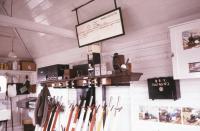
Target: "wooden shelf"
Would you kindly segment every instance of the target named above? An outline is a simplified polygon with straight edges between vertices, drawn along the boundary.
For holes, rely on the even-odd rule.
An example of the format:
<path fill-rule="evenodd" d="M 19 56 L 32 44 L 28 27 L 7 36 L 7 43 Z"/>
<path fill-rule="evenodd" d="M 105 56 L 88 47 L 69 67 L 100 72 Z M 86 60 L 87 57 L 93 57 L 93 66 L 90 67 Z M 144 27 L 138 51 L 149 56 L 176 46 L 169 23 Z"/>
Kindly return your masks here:
<path fill-rule="evenodd" d="M 68 79 L 64 79 L 60 80 L 50 80 L 37 82 L 41 84 L 46 83 L 52 83 L 65 82 L 70 80 Z"/>
<path fill-rule="evenodd" d="M 0 60 L 3 61 L 13 61 L 13 59 L 13 58 L 4 57 L 0 57 Z M 18 61 L 23 60 L 32 61 L 34 59 L 30 58 L 18 58 L 14 59 L 14 60 Z"/>
<path fill-rule="evenodd" d="M 129 72 L 131 73 L 120 73 L 108 75 L 95 76 L 101 78 L 113 78 L 118 77 L 116 78 L 121 77 L 128 77 L 132 80 L 130 81 L 138 81 L 143 73 L 133 72 Z"/>
<path fill-rule="evenodd" d="M 130 81 L 138 81 L 143 73 L 138 73 L 132 72 L 130 73 L 123 73 L 108 75 L 94 76 L 92 77 L 88 76 L 82 77 L 78 77 L 69 79 L 59 80 L 50 80 L 39 82 L 40 83 L 56 83 L 70 81 L 88 80 L 89 79 L 96 79 L 100 80 L 104 78 L 109 79 L 111 80 L 111 84 L 108 85 L 121 86 L 125 86 L 130 85 Z"/>
<path fill-rule="evenodd" d="M 5 73 L 12 74 L 30 74 L 36 72 L 34 71 L 30 71 L 16 70 L 0 70 L 0 74 L 7 74 Z"/>

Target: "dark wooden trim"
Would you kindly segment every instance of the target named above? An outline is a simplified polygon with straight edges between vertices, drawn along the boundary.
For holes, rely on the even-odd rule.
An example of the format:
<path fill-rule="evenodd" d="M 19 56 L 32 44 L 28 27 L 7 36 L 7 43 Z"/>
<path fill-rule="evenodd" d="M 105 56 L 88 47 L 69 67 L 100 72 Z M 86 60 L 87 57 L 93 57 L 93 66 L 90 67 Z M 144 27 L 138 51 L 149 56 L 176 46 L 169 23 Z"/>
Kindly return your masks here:
<path fill-rule="evenodd" d="M 111 79 L 111 83 L 109 84 L 105 84 L 101 86 L 130 86 L 130 81 L 138 81 L 143 74 L 144 73 L 137 73 L 133 72 L 127 73 L 129 72 L 123 72 L 125 73 L 120 73 L 109 75 L 105 75 L 90 77 L 87 76 L 83 77 L 78 77 L 69 79 L 57 80 L 53 80 L 38 82 L 41 84 L 57 83 L 61 82 L 74 81 L 83 80 L 96 79 L 101 80 L 102 78 L 106 78 Z"/>

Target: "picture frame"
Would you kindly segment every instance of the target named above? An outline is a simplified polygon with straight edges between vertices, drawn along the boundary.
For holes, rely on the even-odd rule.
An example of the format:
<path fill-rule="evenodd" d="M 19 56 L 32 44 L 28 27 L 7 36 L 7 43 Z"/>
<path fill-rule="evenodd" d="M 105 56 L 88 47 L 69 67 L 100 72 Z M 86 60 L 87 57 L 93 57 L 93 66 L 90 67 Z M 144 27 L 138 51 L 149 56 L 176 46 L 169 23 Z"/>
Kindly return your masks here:
<path fill-rule="evenodd" d="M 179 107 L 159 107 L 159 122 L 166 123 L 178 124 L 182 124 L 182 115 L 181 108 Z"/>
<path fill-rule="evenodd" d="M 183 119 L 183 124 L 186 125 L 200 126 L 200 109 L 198 108 L 187 107 L 183 107 L 182 109 Z"/>
<path fill-rule="evenodd" d="M 152 106 L 140 105 L 139 108 L 139 114 L 138 112 L 139 120 L 149 121 L 156 122 L 160 121 L 157 119 L 159 118 L 158 113 L 158 107 L 156 106 Z"/>
<path fill-rule="evenodd" d="M 90 45 L 96 43 L 113 38 L 120 36 L 125 35 L 125 31 L 122 13 L 122 11 L 120 7 L 116 8 L 103 14 L 86 21 L 75 26 L 76 30 L 76 34 L 79 47 L 79 48 Z"/>
<path fill-rule="evenodd" d="M 170 33 L 171 45 L 172 55 L 172 59 L 173 73 L 174 79 L 181 79 L 196 78 L 200 78 L 200 19 L 196 19 L 198 20 L 195 20 L 184 23 L 169 27 Z"/>

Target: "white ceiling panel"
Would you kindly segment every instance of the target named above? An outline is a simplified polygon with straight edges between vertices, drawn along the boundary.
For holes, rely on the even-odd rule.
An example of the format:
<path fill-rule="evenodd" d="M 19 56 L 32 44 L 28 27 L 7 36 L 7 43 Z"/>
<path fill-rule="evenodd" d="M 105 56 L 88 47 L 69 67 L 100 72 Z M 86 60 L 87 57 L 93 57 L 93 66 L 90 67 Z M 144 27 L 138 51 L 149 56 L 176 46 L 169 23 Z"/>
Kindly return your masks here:
<path fill-rule="evenodd" d="M 122 8 L 123 15 L 125 28 L 126 31 L 131 32 L 167 22 L 175 19 L 189 16 L 200 12 L 200 0 L 117 0 L 117 4 Z M 77 23 L 75 12 L 71 10 L 91 0 L 13 0 L 13 17 L 23 19 L 42 24 L 54 26 L 75 31 L 75 26 Z M 72 39 L 44 34 L 40 32 L 36 32 L 18 29 L 19 33 L 30 52 L 33 57 L 35 58 L 58 52 L 64 50 L 73 48 L 78 46 L 77 41 Z M 110 10 L 114 9 L 114 0 L 96 0 L 86 6 L 85 6 L 78 10 L 79 18 L 81 24 L 84 21 L 88 20 L 102 14 Z M 0 27 L 0 42 L 1 50 L 0 56 L 5 56 L 9 48 L 9 43 L 8 37 L 5 38 L 4 35 L 14 35 L 17 37 L 16 33 L 13 33 L 12 29 L 3 27 Z M 0 5 L 1 3 L 10 16 L 11 13 L 11 0 L 0 0 Z M 27 52 L 23 46 L 21 46 L 21 52 L 20 50 L 22 56 L 30 57 Z M 16 43 L 20 45 L 24 45 L 19 38 Z M 2 13 L 2 9 L 0 7 L 0 14 L 6 14 Z M 4 50 L 1 48 L 6 48 Z M 7 42 L 8 44 L 4 44 Z"/>
<path fill-rule="evenodd" d="M 77 47 L 77 41 L 73 39 L 69 39 L 64 37 L 60 37 L 37 32 L 38 33 L 34 32 L 25 30 L 21 30 L 20 28 L 19 33 L 21 34 L 22 38 L 26 44 L 27 48 L 30 49 L 30 52 L 34 58 L 40 57 L 43 56 L 65 50 L 69 48 L 70 49 L 76 47 Z"/>
<path fill-rule="evenodd" d="M 11 51 L 12 45 L 12 39 L 13 39 L 11 36 L 10 38 L 6 37 L 2 37 L 0 36 L 1 41 L 0 42 L 1 47 L 0 50 L 0 56 L 3 57 L 7 57 L 9 52 Z M 14 38 L 14 39 L 13 49 L 16 54 L 19 58 L 31 58 L 28 53 L 25 49 L 23 45 L 19 39 Z"/>
<path fill-rule="evenodd" d="M 0 34 L 2 34 L 3 36 L 3 34 L 11 36 L 15 36 L 14 35 L 12 28 L 1 26 L 0 27 Z"/>
<path fill-rule="evenodd" d="M 184 17 L 200 12 L 200 1 L 198 0 L 138 0 L 123 0 L 119 2 L 124 8 L 123 7 L 123 12 L 125 20 L 126 25 L 128 25 L 130 30 L 130 27 L 135 30 L 138 29 L 144 28 L 150 26 L 163 23 L 178 18 Z M 125 4 L 124 2 L 126 1 L 127 3 Z"/>

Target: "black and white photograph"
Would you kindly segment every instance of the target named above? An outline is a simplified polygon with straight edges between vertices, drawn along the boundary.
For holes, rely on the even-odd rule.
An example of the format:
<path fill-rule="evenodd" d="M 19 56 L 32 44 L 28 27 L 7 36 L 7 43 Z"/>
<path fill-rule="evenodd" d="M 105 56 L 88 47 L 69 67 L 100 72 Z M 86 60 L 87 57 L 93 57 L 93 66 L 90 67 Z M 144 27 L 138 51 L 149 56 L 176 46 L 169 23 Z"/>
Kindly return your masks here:
<path fill-rule="evenodd" d="M 194 30 L 186 31 L 182 32 L 183 46 L 184 50 L 194 48 L 199 48 L 200 46 L 200 29 L 196 29 L 198 30 Z"/>

